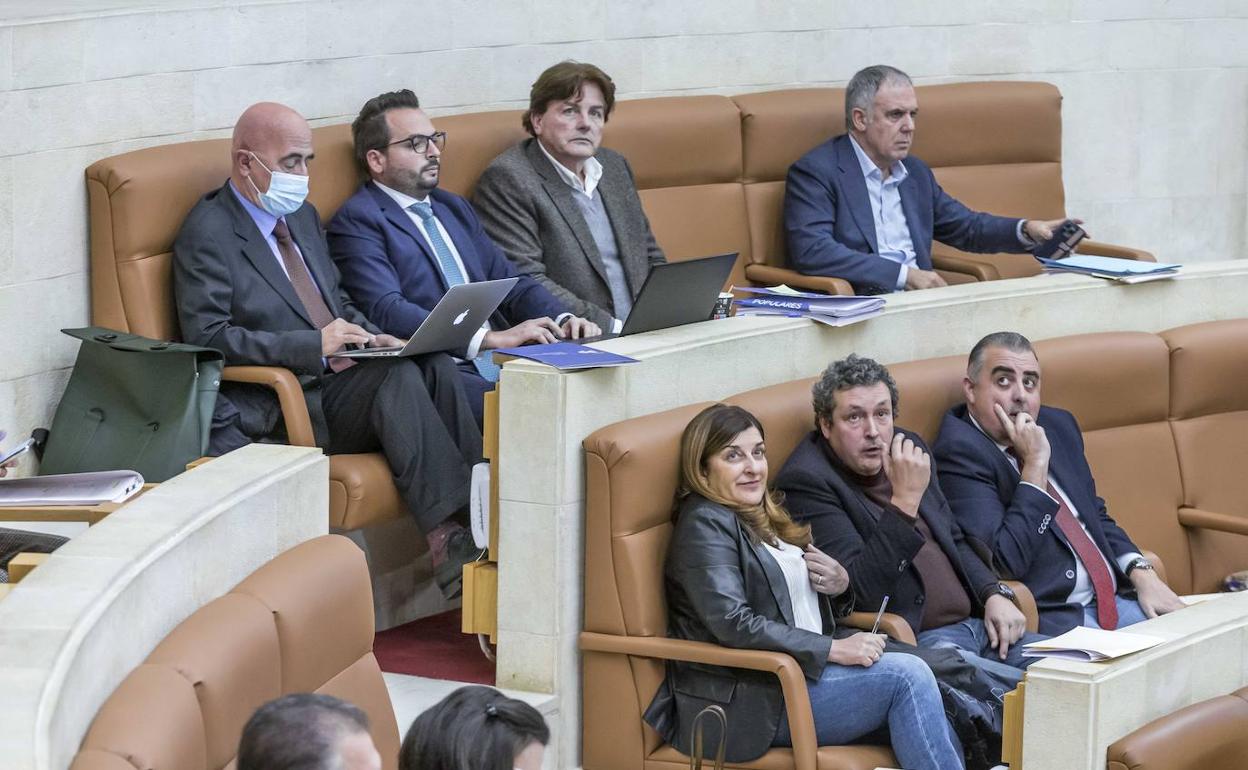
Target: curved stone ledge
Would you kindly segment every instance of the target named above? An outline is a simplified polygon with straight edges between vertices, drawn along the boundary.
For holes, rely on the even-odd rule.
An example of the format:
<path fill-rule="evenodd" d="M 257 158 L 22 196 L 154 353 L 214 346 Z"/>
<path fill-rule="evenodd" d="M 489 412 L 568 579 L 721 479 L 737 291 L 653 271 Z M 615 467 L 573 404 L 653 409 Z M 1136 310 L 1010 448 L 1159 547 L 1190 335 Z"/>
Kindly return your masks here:
<path fill-rule="evenodd" d="M 0 676 L 5 696 L 0 702 L 0 745 L 6 770 L 67 768 L 97 709 L 121 681 L 181 620 L 228 590 L 284 550 L 327 531 L 328 462 L 319 449 L 253 444 L 163 483 L 66 544 L 0 602 Z"/>

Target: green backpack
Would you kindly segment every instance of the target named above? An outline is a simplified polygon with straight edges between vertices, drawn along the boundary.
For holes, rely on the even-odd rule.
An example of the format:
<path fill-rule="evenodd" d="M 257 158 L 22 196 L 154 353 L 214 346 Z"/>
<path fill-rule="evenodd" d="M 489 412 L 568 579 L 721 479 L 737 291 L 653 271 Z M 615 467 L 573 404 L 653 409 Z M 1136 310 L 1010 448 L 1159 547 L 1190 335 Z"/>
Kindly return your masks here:
<path fill-rule="evenodd" d="M 223 370 L 223 355 L 214 349 L 156 340 L 99 327 L 61 330 L 82 342 L 68 385 L 55 414 L 40 467 L 41 475 L 90 471 L 127 469 L 139 472 L 147 482 L 161 482 L 183 471 L 187 463 L 202 456 L 207 448 L 213 412 Z"/>

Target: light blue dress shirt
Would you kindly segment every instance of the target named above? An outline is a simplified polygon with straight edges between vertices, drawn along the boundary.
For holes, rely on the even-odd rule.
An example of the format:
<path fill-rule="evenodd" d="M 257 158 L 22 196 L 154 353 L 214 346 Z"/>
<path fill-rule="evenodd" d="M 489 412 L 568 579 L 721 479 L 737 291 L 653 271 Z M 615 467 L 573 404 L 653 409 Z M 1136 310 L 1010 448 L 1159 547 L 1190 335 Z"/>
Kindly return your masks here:
<path fill-rule="evenodd" d="M 914 246 L 902 206 L 899 186 L 910 174 L 901 160 L 893 162 L 888 180 L 884 180 L 882 172 L 859 145 L 851 134 L 849 138 L 862 170 L 873 215 L 878 250 L 881 257 L 900 264 L 895 290 L 904 290 L 908 271 L 917 266 Z M 1016 229 L 1016 237 L 1025 247 L 1030 248 L 1036 244 L 1022 231 L 1025 220 L 1019 220 Z"/>
<path fill-rule="evenodd" d="M 910 174 L 901 161 L 893 161 L 889 178 L 885 180 L 879 167 L 870 159 L 851 134 L 850 141 L 862 170 L 873 215 L 878 251 L 880 256 L 901 265 L 895 289 L 903 291 L 909 269 L 916 266 L 915 250 L 901 202 L 899 186 Z"/>

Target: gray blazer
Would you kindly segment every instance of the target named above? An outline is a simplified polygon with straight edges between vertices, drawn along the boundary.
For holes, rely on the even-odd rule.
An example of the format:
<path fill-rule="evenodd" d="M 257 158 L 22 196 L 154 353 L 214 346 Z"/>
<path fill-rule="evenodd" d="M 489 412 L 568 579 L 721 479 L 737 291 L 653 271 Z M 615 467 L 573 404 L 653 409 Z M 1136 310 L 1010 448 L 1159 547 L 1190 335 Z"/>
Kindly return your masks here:
<path fill-rule="evenodd" d="M 533 137 L 505 151 L 491 162 L 479 180 L 472 200 L 487 232 L 522 273 L 533 276 L 573 312 L 594 322 L 609 332 L 611 318 L 616 317 L 602 258 L 569 186 L 562 180 Z M 605 170 L 598 188 L 613 228 L 621 260 L 632 294 L 635 299 L 652 265 L 665 263 L 665 258 L 654 237 L 637 192 L 632 171 L 623 155 L 603 148 L 595 155 Z"/>
<path fill-rule="evenodd" d="M 320 331 L 314 326 L 264 236 L 230 189 L 228 183 L 203 197 L 189 213 L 174 243 L 173 278 L 178 317 L 184 341 L 222 351 L 227 365 L 270 365 L 290 368 L 302 383 L 317 444 L 328 444 L 328 428 L 321 405 L 319 387 L 324 370 Z M 329 256 L 319 216 L 309 203 L 284 219 L 332 314 L 375 333 L 381 333 L 352 303 L 340 285 L 340 275 Z M 254 439 L 267 432 L 277 415 L 275 398 L 267 391 L 240 388 L 235 393 L 223 386 L 220 394 L 238 408 L 246 432 Z"/>

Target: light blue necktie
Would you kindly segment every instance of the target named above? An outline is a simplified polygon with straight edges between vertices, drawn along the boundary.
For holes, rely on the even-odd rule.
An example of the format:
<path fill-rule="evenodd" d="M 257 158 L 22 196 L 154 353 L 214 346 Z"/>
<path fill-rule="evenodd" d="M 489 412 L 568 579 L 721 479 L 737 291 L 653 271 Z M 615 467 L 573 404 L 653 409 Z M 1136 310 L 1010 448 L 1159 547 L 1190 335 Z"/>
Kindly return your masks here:
<path fill-rule="evenodd" d="M 466 278 L 455 259 L 438 226 L 430 203 L 417 201 L 408 208 L 423 221 L 425 231 L 432 246 L 439 266 L 449 287 L 468 283 Z M 483 352 L 471 361 L 480 375 L 489 382 L 496 383 L 499 378 L 500 367 L 494 363 L 490 352 Z"/>

